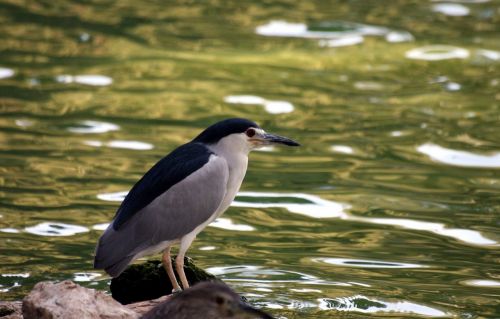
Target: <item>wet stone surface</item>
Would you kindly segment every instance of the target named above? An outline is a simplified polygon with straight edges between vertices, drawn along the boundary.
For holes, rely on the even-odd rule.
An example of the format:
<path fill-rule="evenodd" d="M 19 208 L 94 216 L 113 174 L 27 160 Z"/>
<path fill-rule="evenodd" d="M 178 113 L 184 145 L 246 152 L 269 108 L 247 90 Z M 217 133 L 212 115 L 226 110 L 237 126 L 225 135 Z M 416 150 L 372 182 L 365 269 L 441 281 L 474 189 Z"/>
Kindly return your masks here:
<path fill-rule="evenodd" d="M 144 263 L 134 264 L 128 267 L 120 276 L 112 279 L 110 288 L 113 298 L 123 304 L 128 304 L 136 302 L 154 299 L 158 298 L 162 296 L 171 294 L 172 290 L 172 286 L 161 261 L 151 260 Z M 184 271 L 191 286 L 201 281 L 218 280 L 215 276 L 194 265 L 192 259 L 186 257 L 184 261 Z M 174 257 L 172 261 L 174 264 Z"/>

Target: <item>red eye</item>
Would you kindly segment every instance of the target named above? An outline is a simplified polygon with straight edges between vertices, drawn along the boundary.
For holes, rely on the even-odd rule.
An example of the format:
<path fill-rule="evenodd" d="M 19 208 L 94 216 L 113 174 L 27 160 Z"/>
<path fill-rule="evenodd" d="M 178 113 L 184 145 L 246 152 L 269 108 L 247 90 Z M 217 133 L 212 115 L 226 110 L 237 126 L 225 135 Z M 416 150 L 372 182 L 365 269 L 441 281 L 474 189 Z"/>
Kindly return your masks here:
<path fill-rule="evenodd" d="M 255 129 L 251 128 L 250 128 L 245 131 L 247 132 L 245 132 L 248 137 L 253 137 L 256 133 Z"/>

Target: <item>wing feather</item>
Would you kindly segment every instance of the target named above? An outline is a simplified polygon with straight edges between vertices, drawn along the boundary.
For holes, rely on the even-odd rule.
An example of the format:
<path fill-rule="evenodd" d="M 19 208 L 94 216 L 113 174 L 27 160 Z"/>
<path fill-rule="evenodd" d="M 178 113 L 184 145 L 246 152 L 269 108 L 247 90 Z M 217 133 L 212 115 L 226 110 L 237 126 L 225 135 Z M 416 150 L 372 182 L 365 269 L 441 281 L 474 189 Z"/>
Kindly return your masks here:
<path fill-rule="evenodd" d="M 229 173 L 228 165 L 223 158 L 212 154 L 206 164 L 176 184 L 171 187 L 133 215 L 116 230 L 111 224 L 100 239 L 98 244 L 94 266 L 106 269 L 112 276 L 116 276 L 124 270 L 127 264 L 143 252 L 153 249 L 163 242 L 176 240 L 189 233 L 197 227 L 213 218 L 225 196 Z"/>

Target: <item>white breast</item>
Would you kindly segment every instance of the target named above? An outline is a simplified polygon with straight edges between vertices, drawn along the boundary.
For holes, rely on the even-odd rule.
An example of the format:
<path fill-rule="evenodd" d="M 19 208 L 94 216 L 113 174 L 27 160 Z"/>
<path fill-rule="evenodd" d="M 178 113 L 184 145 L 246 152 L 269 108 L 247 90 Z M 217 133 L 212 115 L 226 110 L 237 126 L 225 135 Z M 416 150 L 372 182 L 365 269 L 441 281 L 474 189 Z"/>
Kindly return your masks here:
<path fill-rule="evenodd" d="M 246 173 L 248 162 L 248 154 L 250 150 L 247 141 L 247 139 L 244 134 L 232 134 L 220 140 L 217 144 L 211 145 L 209 147 L 216 155 L 224 158 L 228 164 L 229 170 L 229 175 L 227 187 L 227 191 L 221 204 L 218 209 L 215 217 L 219 217 L 231 204 L 240 188 Z"/>

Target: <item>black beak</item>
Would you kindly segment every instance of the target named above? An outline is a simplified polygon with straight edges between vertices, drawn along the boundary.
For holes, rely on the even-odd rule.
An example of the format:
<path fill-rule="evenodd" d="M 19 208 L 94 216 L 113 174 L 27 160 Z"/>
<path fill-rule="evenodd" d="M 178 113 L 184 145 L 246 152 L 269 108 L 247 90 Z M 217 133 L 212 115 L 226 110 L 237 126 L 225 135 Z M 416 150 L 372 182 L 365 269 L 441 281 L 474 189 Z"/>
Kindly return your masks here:
<path fill-rule="evenodd" d="M 252 307 L 242 302 L 238 304 L 240 305 L 239 306 L 240 310 L 246 314 L 253 316 L 251 318 L 269 319 L 273 319 L 275 318 L 263 311 Z"/>
<path fill-rule="evenodd" d="M 266 133 L 264 134 L 263 135 L 263 139 L 268 142 L 271 143 L 277 143 L 286 145 L 291 146 L 300 146 L 300 144 L 293 140 L 288 138 L 277 135 Z"/>

